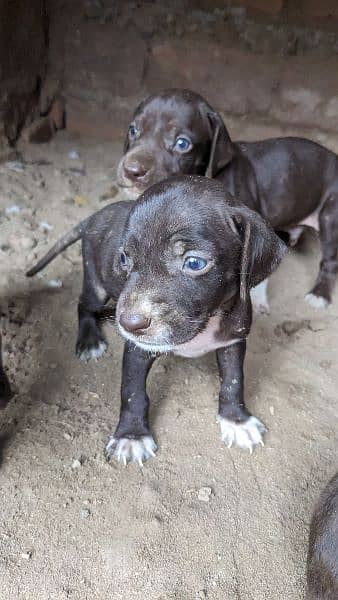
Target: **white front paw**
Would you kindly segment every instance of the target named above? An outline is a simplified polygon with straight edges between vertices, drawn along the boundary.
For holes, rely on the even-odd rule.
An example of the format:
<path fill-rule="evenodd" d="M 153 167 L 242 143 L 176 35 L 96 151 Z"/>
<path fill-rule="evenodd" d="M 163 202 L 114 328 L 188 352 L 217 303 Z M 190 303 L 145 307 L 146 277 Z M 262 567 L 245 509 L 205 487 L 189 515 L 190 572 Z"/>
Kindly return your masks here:
<path fill-rule="evenodd" d="M 91 347 L 85 348 L 81 351 L 78 351 L 78 357 L 79 357 L 81 361 L 87 362 L 91 360 L 96 360 L 102 356 L 105 352 L 107 348 L 107 343 L 103 341 L 101 341 L 96 345 Z"/>
<path fill-rule="evenodd" d="M 113 435 L 106 446 L 106 453 L 109 458 L 114 457 L 118 462 L 122 462 L 125 466 L 130 462 L 138 463 L 141 466 L 143 466 L 143 461 L 147 461 L 149 458 L 154 457 L 157 447 L 152 436 L 143 436 L 137 439 L 127 438 L 115 438 Z"/>
<path fill-rule="evenodd" d="M 328 307 L 329 303 L 327 299 L 321 296 L 317 296 L 317 295 L 312 293 L 308 293 L 305 297 L 306 302 L 311 306 L 316 309 L 325 309 Z"/>
<path fill-rule="evenodd" d="M 229 448 L 233 445 L 235 445 L 243 449 L 249 450 L 250 454 L 252 453 L 254 448 L 258 445 L 264 446 L 264 444 L 262 436 L 266 430 L 265 426 L 260 420 L 253 416 L 250 417 L 245 421 L 241 423 L 236 423 L 219 415 L 217 419 L 221 429 L 221 438 Z"/>

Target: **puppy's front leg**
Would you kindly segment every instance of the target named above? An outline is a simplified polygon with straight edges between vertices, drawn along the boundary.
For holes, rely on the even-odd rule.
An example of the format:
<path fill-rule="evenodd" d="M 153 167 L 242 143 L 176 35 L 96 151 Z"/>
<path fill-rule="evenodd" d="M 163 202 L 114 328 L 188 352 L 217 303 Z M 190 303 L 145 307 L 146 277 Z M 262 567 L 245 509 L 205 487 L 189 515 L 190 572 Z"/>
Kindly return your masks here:
<path fill-rule="evenodd" d="M 221 383 L 219 398 L 219 413 L 217 419 L 220 425 L 221 431 L 221 438 L 229 448 L 234 444 L 244 449 L 248 449 L 252 453 L 253 448 L 259 444 L 263 445 L 262 435 L 265 431 L 265 426 L 257 418 L 253 416 L 247 411 L 244 400 L 244 378 L 243 367 L 246 350 L 246 341 L 242 340 L 232 345 L 217 350 L 217 359 Z"/>
<path fill-rule="evenodd" d="M 146 379 L 155 357 L 126 341 L 124 351 L 122 373 L 120 418 L 115 433 L 111 438 L 107 446 L 106 451 L 108 458 L 112 456 L 126 465 L 129 462 L 137 462 L 142 466 L 144 461 L 155 455 L 156 446 L 150 430 L 148 420 L 149 400 L 146 390 Z"/>

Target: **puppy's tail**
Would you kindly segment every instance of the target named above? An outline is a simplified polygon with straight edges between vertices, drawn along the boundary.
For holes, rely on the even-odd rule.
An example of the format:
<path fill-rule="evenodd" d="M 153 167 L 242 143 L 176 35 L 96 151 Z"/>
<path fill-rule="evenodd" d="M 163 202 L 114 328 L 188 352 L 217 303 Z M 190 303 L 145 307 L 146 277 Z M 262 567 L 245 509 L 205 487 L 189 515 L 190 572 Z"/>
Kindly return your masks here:
<path fill-rule="evenodd" d="M 31 277 L 38 273 L 64 250 L 71 245 L 77 241 L 82 238 L 83 233 L 89 220 L 89 217 L 81 222 L 70 231 L 57 241 L 51 249 L 39 260 L 37 264 L 30 269 L 26 274 L 27 277 Z"/>

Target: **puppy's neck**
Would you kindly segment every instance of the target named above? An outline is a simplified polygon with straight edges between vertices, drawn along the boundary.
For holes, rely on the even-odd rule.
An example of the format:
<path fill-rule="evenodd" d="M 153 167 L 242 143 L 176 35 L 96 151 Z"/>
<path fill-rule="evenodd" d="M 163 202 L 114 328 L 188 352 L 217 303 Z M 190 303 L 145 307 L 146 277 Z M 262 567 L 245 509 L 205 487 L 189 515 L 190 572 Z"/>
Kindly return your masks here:
<path fill-rule="evenodd" d="M 191 358 L 201 356 L 212 351 L 231 345 L 238 342 L 246 337 L 250 328 L 247 327 L 247 310 L 243 307 L 243 303 L 238 294 L 224 301 L 220 307 L 211 314 L 204 329 L 191 340 L 183 344 L 178 345 L 172 352 L 177 355 Z"/>
<path fill-rule="evenodd" d="M 222 313 L 211 315 L 204 330 L 196 335 L 193 339 L 188 342 L 179 345 L 173 349 L 173 353 L 180 356 L 192 358 L 198 357 L 220 348 L 228 346 L 238 342 L 240 340 L 235 338 L 226 336 L 223 330 L 222 319 Z"/>

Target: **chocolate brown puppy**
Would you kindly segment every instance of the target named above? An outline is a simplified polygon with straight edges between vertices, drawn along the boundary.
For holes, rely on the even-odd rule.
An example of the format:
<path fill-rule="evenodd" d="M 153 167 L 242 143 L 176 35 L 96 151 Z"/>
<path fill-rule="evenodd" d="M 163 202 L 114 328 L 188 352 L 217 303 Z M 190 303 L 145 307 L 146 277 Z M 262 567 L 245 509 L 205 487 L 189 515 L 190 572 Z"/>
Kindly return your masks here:
<path fill-rule="evenodd" d="M 269 225 L 256 213 L 240 203 L 227 193 L 220 182 L 197 176 L 178 176 L 150 187 L 136 202 L 122 202 L 110 205 L 83 222 L 61 240 L 27 275 L 34 275 L 68 245 L 81 237 L 83 250 L 84 280 L 83 291 L 79 304 L 79 334 L 77 350 L 81 358 L 97 357 L 104 351 L 105 343 L 100 327 L 100 314 L 109 298 L 116 302 L 116 321 L 119 332 L 126 340 L 123 361 L 120 421 L 107 447 L 107 453 L 124 462 L 135 461 L 140 463 L 154 454 L 156 447 L 148 421 L 149 399 L 146 390 L 146 379 L 151 366 L 158 355 L 168 353 L 193 358 L 212 351 L 216 352 L 221 382 L 220 386 L 218 419 L 222 438 L 227 445 L 236 445 L 251 450 L 262 441 L 264 425 L 246 409 L 243 392 L 243 366 L 247 339 L 251 324 L 251 303 L 249 290 L 268 276 L 278 265 L 286 249 Z"/>
<path fill-rule="evenodd" d="M 233 142 L 219 114 L 199 95 L 189 90 L 171 89 L 149 97 L 137 107 L 128 130 L 123 155 L 118 168 L 118 182 L 133 198 L 145 190 L 148 186 L 176 173 L 204 174 L 219 179 L 228 191 L 250 208 L 257 211 L 278 231 L 288 232 L 292 245 L 298 240 L 305 226 L 313 227 L 319 234 L 322 256 L 316 283 L 305 299 L 316 308 L 325 307 L 331 302 L 332 292 L 338 269 L 337 253 L 338 245 L 338 157 L 332 152 L 309 140 L 293 137 L 271 139 L 255 142 Z M 256 301 L 263 312 L 268 310 L 264 284 L 260 289 L 261 294 Z"/>
<path fill-rule="evenodd" d="M 322 493 L 315 508 L 310 527 L 309 548 L 307 566 L 307 580 L 308 586 L 306 600 L 338 600 L 338 472 L 332 479 Z"/>
<path fill-rule="evenodd" d="M 131 198 L 136 198 L 151 185 L 175 174 L 196 174 L 205 175 L 207 169 L 211 170 L 211 147 L 217 129 L 219 133 L 217 141 L 217 150 L 213 149 L 212 168 L 214 175 L 228 162 L 229 155 L 232 151 L 232 143 L 219 116 L 202 97 L 188 90 L 172 89 L 149 97 L 137 107 L 129 126 L 124 146 L 124 154 L 118 166 L 118 183 Z"/>

